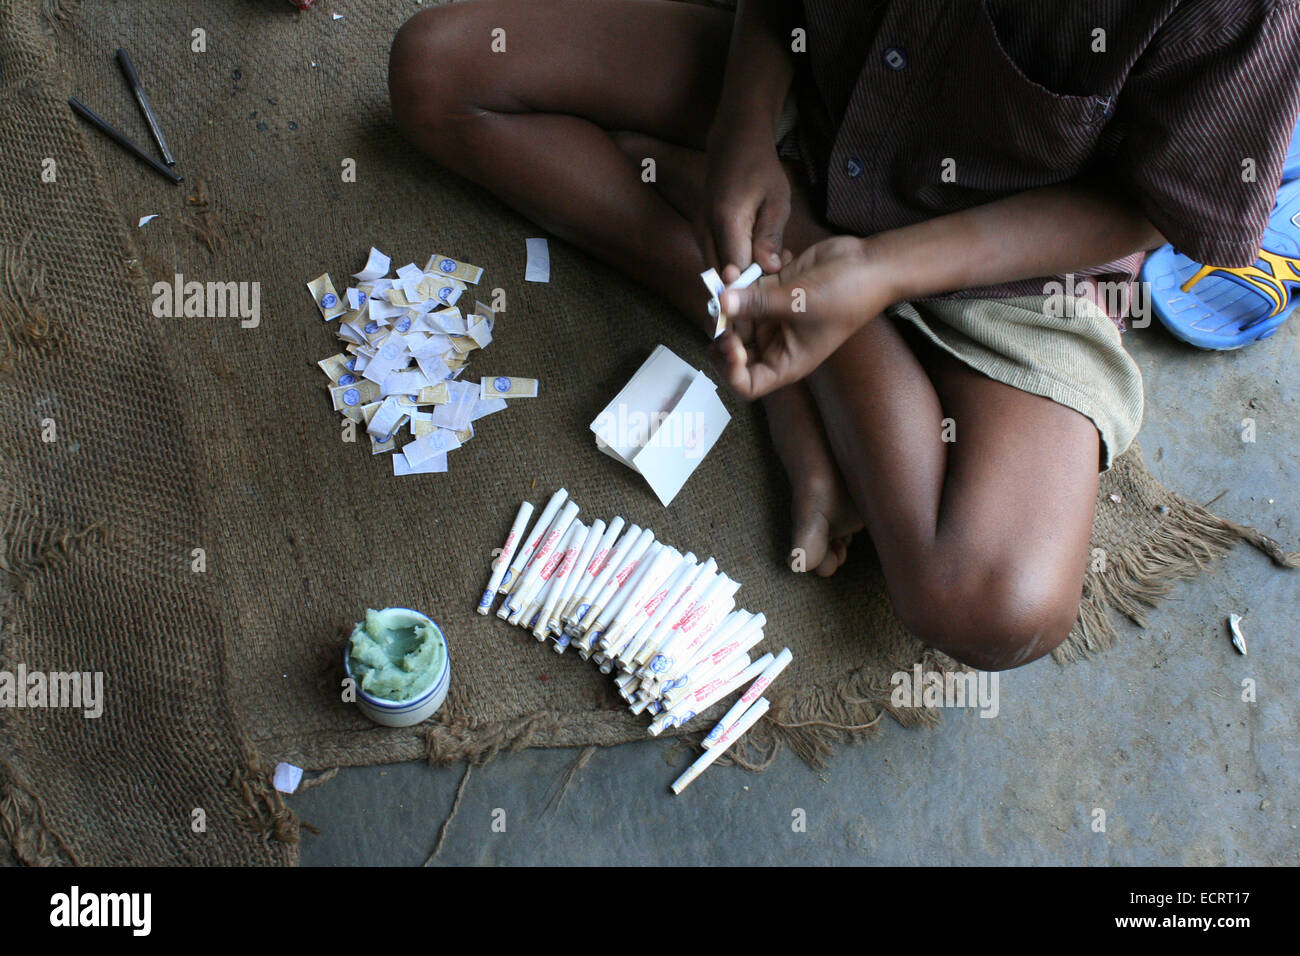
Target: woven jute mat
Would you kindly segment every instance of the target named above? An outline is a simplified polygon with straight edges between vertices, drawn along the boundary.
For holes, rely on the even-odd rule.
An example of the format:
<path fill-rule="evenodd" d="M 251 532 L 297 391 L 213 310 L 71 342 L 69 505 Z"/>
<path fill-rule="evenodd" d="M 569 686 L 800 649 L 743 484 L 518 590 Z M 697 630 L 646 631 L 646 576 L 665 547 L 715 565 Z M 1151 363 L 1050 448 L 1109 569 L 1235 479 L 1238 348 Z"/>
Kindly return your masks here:
<path fill-rule="evenodd" d="M 268 782 L 278 759 L 312 769 L 420 758 L 481 760 L 519 746 L 612 745 L 645 735 L 592 666 L 544 651 L 525 633 L 472 612 L 491 560 L 522 498 L 539 503 L 563 485 L 590 517 L 621 514 L 682 549 L 710 555 L 742 585 L 740 604 L 767 615 L 770 646 L 790 646 L 796 658 L 740 760 L 760 767 L 783 744 L 815 763 L 835 741 L 863 736 L 886 711 L 906 725 L 934 721 L 933 711 L 890 708 L 889 675 L 902 668 L 952 666 L 908 637 L 892 614 L 868 546 L 829 582 L 785 570 L 789 496 L 757 411 L 723 395 L 734 421 L 670 509 L 661 507 L 638 477 L 596 451 L 587 424 L 659 342 L 700 366 L 703 346 L 663 304 L 555 240 L 550 284 L 524 284 L 524 237 L 539 233 L 492 199 L 419 158 L 391 128 L 385 84 L 387 45 L 414 3 L 348 3 L 335 22 L 328 1 L 300 16 L 279 0 L 88 4 L 0 0 L 0 562 L 4 601 L 0 669 L 102 671 L 106 694 L 102 718 L 55 710 L 0 710 L 0 829 L 12 858 L 26 863 L 294 862 L 296 823 Z M 504 289 L 506 305 L 489 350 L 473 354 L 468 373 L 538 376 L 543 396 L 486 419 L 445 475 L 393 478 L 388 460 L 343 439 L 314 362 L 338 350 L 303 284 L 326 269 L 341 283 L 374 243 L 404 264 L 440 250 L 485 267 L 485 287 Z M 1107 551 L 1106 572 L 1091 574 L 1081 621 L 1063 657 L 1100 649 L 1114 639 L 1109 610 L 1135 616 L 1175 578 L 1193 573 L 1244 535 L 1285 562 L 1277 545 L 1217 518 L 1156 484 L 1133 449 L 1103 481 L 1094 545 Z M 453 689 L 437 719 L 414 729 L 379 729 L 340 699 L 344 634 L 367 606 L 413 606 L 433 615 L 449 636 Z M 119 45 L 130 50 L 187 180 L 172 187 L 75 120 L 65 103 L 75 93 L 143 144 L 150 140 L 112 57 Z M 183 281 L 257 283 L 261 321 L 154 315 L 155 283 Z"/>

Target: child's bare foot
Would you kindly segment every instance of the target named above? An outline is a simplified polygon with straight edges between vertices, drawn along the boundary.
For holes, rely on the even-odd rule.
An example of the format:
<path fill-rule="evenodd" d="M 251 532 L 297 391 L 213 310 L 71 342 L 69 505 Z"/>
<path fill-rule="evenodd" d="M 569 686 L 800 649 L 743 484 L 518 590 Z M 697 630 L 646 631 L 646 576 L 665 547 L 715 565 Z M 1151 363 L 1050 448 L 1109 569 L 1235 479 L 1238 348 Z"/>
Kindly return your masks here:
<path fill-rule="evenodd" d="M 800 383 L 776 391 L 763 400 L 773 443 L 786 471 L 792 487 L 792 518 L 793 528 L 790 567 L 796 571 L 814 570 L 819 576 L 830 576 L 845 562 L 852 535 L 863 529 L 864 523 L 851 499 L 833 458 L 812 398 L 805 385 Z"/>

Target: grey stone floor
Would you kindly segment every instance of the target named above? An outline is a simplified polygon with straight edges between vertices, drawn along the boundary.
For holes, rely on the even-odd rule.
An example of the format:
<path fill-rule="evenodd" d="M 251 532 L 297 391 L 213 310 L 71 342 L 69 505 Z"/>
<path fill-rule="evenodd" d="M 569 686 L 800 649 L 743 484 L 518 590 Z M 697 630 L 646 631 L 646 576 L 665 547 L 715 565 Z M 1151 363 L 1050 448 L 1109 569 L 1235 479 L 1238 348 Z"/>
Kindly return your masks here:
<path fill-rule="evenodd" d="M 555 797 L 577 750 L 525 751 L 475 769 L 436 863 L 447 864 L 1300 864 L 1300 651 L 1295 642 L 1300 573 L 1277 570 L 1256 551 L 1242 545 L 1205 575 L 1177 587 L 1142 630 L 1123 623 L 1119 645 L 1090 661 L 1061 667 L 1048 659 L 1000 677 L 1000 714 L 985 720 L 972 711 L 947 710 L 938 729 L 905 729 L 891 723 L 868 742 L 839 748 L 825 772 L 813 772 L 787 752 L 762 775 L 728 767 L 711 769 L 679 798 L 666 787 L 692 755 L 681 742 L 649 740 L 597 752 L 557 804 Z M 1262 529 L 1293 550 L 1300 546 L 1300 500 L 1295 481 L 1300 420 L 1294 377 L 1300 321 L 1296 318 L 1272 339 L 1238 353 L 1208 354 L 1183 346 L 1157 327 L 1126 333 L 1146 380 L 1147 414 L 1140 440 L 1156 477 L 1199 502 L 1219 497 L 1215 512 Z M 289 798 L 290 806 L 321 834 L 304 833 L 304 865 L 377 864 L 420 865 L 433 847 L 464 770 L 409 764 L 343 770 L 332 781 Z M 1243 613 L 1250 654 L 1243 658 L 1230 646 L 1225 623 L 1229 611 Z M 1256 441 L 1241 441 L 1242 421 L 1255 419 Z M 1242 702 L 1243 680 L 1255 681 L 1257 701 Z M 1098 808 L 1105 813 L 1105 832 L 1094 830 Z"/>

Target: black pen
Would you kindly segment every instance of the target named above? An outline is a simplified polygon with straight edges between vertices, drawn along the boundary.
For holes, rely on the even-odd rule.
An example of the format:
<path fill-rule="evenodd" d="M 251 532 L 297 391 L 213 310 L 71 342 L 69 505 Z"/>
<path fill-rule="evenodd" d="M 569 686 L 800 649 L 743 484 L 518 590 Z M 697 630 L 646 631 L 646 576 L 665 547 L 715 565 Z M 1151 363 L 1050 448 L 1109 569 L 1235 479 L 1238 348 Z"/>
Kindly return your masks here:
<path fill-rule="evenodd" d="M 126 136 L 79 101 L 73 96 L 68 102 L 72 109 L 124 149 L 174 183 L 180 183 L 183 179 L 170 167 L 165 165 L 145 152 Z"/>
<path fill-rule="evenodd" d="M 162 154 L 165 163 L 169 166 L 175 165 L 175 161 L 166 143 L 156 116 L 127 51 L 123 48 L 119 48 L 116 53 L 119 64 L 144 114 L 151 132 Z"/>

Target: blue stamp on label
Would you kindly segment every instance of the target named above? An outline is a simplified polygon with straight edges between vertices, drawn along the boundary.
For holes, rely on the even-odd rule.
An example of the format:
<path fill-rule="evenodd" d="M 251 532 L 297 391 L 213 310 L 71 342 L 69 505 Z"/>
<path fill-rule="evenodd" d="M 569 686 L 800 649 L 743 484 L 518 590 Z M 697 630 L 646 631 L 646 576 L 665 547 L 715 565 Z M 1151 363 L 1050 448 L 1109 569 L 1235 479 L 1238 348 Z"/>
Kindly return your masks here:
<path fill-rule="evenodd" d="M 504 587 L 510 582 L 512 575 L 510 570 L 507 570 L 504 575 L 500 583 L 499 587 Z"/>
<path fill-rule="evenodd" d="M 490 607 L 495 592 L 492 590 L 485 590 L 480 600 L 479 605 L 480 608 Z"/>
<path fill-rule="evenodd" d="M 346 405 L 352 406 L 358 404 L 360 400 L 360 391 L 356 388 L 348 388 L 343 394 L 343 399 Z"/>
<path fill-rule="evenodd" d="M 447 301 L 452 293 L 452 289 L 449 287 L 445 287 L 439 290 L 438 295 L 439 300 L 443 301 Z"/>
<path fill-rule="evenodd" d="M 350 373 L 346 373 L 339 377 L 338 385 L 353 385 L 357 380 L 356 376 Z"/>
<path fill-rule="evenodd" d="M 503 376 L 499 376 L 494 381 L 494 388 L 499 392 L 508 392 L 510 388 L 510 378 Z"/>
<path fill-rule="evenodd" d="M 321 299 L 321 305 L 325 308 L 333 308 L 338 302 L 337 296 L 333 293 L 326 292 Z"/>
<path fill-rule="evenodd" d="M 403 317 L 397 324 L 396 329 L 402 333 L 406 333 L 411 327 L 412 323 L 410 317 Z"/>
<path fill-rule="evenodd" d="M 368 334 L 372 334 L 378 331 L 379 326 L 376 322 L 372 321 L 366 324 L 364 331 Z"/>
<path fill-rule="evenodd" d="M 454 272 L 456 268 L 456 264 L 455 261 L 449 258 L 444 258 L 439 263 L 439 267 L 443 272 L 450 273 Z"/>
<path fill-rule="evenodd" d="M 663 673 L 669 665 L 670 660 L 663 655 L 658 655 L 651 663 L 650 668 L 653 673 Z"/>
<path fill-rule="evenodd" d="M 355 370 L 356 361 L 356 357 L 352 356 L 346 360 L 344 364 L 347 369 L 351 370 Z"/>

